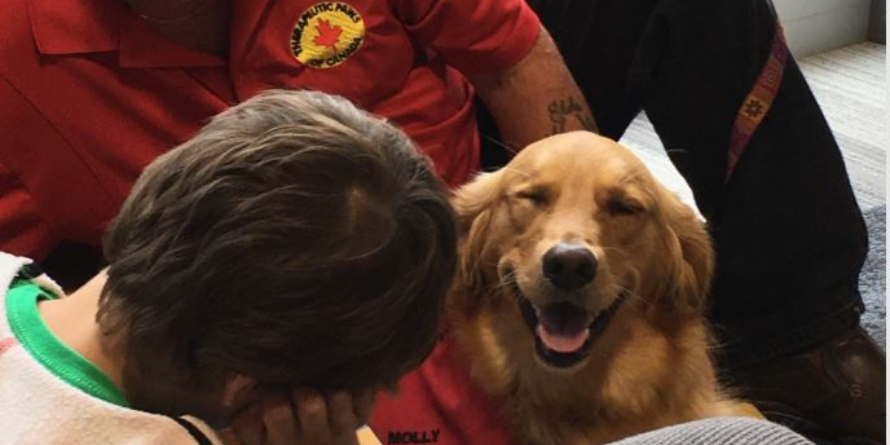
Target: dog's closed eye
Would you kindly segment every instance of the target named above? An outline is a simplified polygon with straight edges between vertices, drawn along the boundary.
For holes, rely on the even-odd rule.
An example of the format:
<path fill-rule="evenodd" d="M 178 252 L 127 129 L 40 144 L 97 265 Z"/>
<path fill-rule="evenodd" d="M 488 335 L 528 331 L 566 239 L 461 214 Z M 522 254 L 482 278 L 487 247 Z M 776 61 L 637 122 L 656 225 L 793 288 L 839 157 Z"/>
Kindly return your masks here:
<path fill-rule="evenodd" d="M 618 216 L 630 216 L 639 214 L 644 212 L 645 208 L 642 203 L 632 198 L 624 196 L 612 196 L 607 200 L 606 205 L 607 210 L 613 215 Z"/>
<path fill-rule="evenodd" d="M 544 206 L 549 202 L 550 198 L 549 193 L 544 189 L 540 187 L 532 187 L 520 190 L 514 193 L 514 197 L 518 199 L 527 201 L 537 206 Z"/>

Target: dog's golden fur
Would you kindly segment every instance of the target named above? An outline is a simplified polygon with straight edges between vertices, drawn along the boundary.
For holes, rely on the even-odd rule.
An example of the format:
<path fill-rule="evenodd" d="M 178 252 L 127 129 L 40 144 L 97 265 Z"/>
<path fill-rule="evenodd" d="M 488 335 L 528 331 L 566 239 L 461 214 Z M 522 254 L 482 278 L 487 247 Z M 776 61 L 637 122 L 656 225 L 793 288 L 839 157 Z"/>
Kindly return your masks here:
<path fill-rule="evenodd" d="M 659 427 L 712 416 L 749 414 L 745 406 L 721 393 L 709 355 L 709 332 L 702 313 L 713 269 L 712 247 L 703 223 L 676 196 L 662 187 L 635 156 L 613 141 L 588 133 L 578 132 L 551 137 L 525 148 L 505 169 L 483 175 L 457 192 L 454 201 L 461 224 L 460 269 L 447 309 L 455 339 L 468 360 L 474 380 L 490 395 L 506 402 L 505 410 L 521 442 L 537 445 L 582 445 L 603 443 Z M 593 341 L 588 358 L 567 370 L 546 365 L 535 351 L 532 331 L 522 319 L 516 292 L 537 306 L 568 298 L 591 313 L 598 313 L 623 295 L 627 296 L 601 336 Z M 540 271 L 542 254 L 553 244 L 568 241 L 588 246 L 599 261 L 595 279 L 570 298 L 553 291 Z"/>

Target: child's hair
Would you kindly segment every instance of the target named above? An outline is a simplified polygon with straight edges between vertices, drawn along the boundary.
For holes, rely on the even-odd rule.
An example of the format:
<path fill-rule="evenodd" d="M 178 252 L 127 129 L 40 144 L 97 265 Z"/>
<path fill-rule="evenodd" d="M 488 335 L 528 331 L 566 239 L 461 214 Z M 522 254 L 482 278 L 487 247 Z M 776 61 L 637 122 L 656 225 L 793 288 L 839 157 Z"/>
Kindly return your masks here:
<path fill-rule="evenodd" d="M 357 388 L 390 385 L 430 354 L 436 338 L 444 296 L 456 265 L 456 238 L 453 212 L 430 166 L 401 131 L 338 97 L 312 92 L 269 91 L 219 114 L 193 138 L 148 165 L 104 237 L 104 250 L 110 265 L 97 319 L 106 335 L 123 331 L 123 348 L 130 365 L 174 375 L 196 382 L 238 373 L 268 384 L 298 384 L 321 388 Z"/>

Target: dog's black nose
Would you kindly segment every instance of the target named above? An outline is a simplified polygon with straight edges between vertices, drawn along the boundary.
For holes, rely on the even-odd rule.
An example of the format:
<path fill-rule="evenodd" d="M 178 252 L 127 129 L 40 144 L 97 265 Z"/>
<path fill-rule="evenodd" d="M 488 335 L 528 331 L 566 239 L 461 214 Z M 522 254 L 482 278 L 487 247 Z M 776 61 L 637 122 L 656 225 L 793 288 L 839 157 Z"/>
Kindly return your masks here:
<path fill-rule="evenodd" d="M 566 291 L 576 290 L 593 281 L 597 270 L 597 261 L 595 255 L 587 248 L 578 244 L 560 243 L 547 251 L 543 258 L 543 272 L 556 288 Z"/>

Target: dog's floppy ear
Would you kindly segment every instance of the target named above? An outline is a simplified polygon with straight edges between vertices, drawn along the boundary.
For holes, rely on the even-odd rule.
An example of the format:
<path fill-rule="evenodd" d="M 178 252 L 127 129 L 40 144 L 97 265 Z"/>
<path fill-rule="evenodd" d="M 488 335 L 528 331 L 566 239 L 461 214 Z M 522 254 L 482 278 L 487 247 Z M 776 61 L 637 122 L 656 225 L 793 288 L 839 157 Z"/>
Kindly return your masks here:
<path fill-rule="evenodd" d="M 671 263 L 666 268 L 666 282 L 659 298 L 659 310 L 667 312 L 668 317 L 681 320 L 701 314 L 704 309 L 712 278 L 714 266 L 714 255 L 710 236 L 706 230 L 704 222 L 700 220 L 696 214 L 673 193 L 661 187 L 661 201 L 667 232 L 664 237 L 667 255 L 665 259 Z"/>
<path fill-rule="evenodd" d="M 459 226 L 458 231 L 461 236 L 467 235 L 474 221 L 491 206 L 497 197 L 500 189 L 501 171 L 478 174 L 472 181 L 462 186 L 456 191 L 452 200 L 453 205 L 457 214 Z"/>
<path fill-rule="evenodd" d="M 484 278 L 481 260 L 482 254 L 485 248 L 494 210 L 494 205 L 500 194 L 501 171 L 479 174 L 474 180 L 457 190 L 452 200 L 458 219 L 459 245 L 459 263 L 455 281 L 457 293 L 462 298 L 477 298 L 484 293 Z"/>

